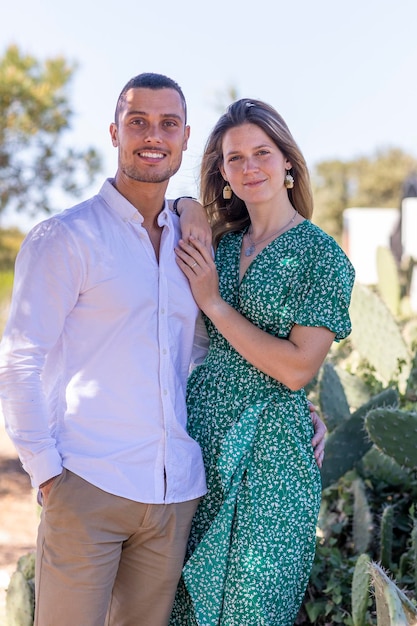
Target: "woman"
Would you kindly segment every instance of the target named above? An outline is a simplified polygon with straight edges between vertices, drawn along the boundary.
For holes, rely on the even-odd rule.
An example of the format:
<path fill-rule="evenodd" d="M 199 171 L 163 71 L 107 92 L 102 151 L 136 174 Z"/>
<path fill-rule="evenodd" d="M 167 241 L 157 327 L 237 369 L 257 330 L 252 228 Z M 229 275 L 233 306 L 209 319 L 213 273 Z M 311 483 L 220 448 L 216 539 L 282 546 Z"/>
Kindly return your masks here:
<path fill-rule="evenodd" d="M 175 625 L 187 624 L 233 626 L 289 626 L 293 624 L 303 599 L 314 556 L 316 526 L 321 494 L 320 476 L 311 445 L 312 427 L 304 387 L 319 369 L 334 340 L 338 341 L 350 333 L 348 309 L 354 277 L 353 267 L 334 240 L 309 221 L 312 214 L 312 195 L 306 163 L 283 118 L 270 106 L 262 101 L 243 99 L 233 103 L 217 123 L 206 144 L 201 171 L 201 192 L 213 229 L 216 251 L 215 264 L 209 250 L 196 240 L 181 241 L 176 260 L 190 282 L 192 292 L 205 317 L 211 345 L 205 361 L 194 370 L 188 382 L 188 428 L 203 450 L 209 492 L 198 508 L 191 531 L 186 562 L 171 621 Z"/>

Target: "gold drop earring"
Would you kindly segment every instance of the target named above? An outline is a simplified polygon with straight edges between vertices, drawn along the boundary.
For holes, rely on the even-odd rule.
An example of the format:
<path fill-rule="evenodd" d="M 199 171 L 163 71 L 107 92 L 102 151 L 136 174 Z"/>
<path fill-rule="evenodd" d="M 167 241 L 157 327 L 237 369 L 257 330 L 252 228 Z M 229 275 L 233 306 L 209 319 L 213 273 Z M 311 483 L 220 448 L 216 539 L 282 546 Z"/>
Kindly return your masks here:
<path fill-rule="evenodd" d="M 288 189 L 292 189 L 294 186 L 294 178 L 291 174 L 289 170 L 288 169 L 284 179 L 284 186 Z"/>
<path fill-rule="evenodd" d="M 223 189 L 223 199 L 226 200 L 230 200 L 232 197 L 233 193 L 231 188 L 229 184 L 226 181 L 226 184 Z"/>

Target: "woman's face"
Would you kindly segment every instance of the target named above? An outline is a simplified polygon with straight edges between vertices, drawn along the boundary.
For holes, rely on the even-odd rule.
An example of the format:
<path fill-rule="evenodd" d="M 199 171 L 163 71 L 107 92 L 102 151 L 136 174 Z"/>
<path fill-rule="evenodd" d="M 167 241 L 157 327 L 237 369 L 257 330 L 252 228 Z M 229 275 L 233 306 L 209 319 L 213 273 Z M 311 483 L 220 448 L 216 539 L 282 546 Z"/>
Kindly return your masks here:
<path fill-rule="evenodd" d="M 248 205 L 255 203 L 273 200 L 281 194 L 288 196 L 284 183 L 286 171 L 291 168 L 291 164 L 267 134 L 257 125 L 250 123 L 246 123 L 228 130 L 225 134 L 222 142 L 223 156 L 223 163 L 220 170 L 224 179 L 228 181 L 234 193 Z"/>

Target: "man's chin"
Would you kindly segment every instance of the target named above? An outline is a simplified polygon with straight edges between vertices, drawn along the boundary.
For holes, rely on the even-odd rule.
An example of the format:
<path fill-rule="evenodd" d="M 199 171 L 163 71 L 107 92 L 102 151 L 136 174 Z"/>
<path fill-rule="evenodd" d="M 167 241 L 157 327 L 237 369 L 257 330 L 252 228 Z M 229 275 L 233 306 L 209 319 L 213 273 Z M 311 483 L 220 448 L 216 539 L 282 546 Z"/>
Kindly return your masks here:
<path fill-rule="evenodd" d="M 173 175 L 179 170 L 179 166 L 172 170 L 167 171 L 163 172 L 146 172 L 146 173 L 134 171 L 125 170 L 124 172 L 127 177 L 137 182 L 155 184 L 168 182 Z"/>

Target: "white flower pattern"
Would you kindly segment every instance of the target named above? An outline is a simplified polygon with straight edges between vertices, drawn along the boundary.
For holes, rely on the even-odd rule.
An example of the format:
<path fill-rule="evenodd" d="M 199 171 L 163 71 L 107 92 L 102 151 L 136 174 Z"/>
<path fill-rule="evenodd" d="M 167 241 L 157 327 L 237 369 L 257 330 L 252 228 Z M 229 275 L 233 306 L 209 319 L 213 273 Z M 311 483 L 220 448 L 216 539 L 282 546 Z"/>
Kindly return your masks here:
<path fill-rule="evenodd" d="M 314 459 L 311 443 L 313 431 L 304 390 L 294 392 L 255 368 L 236 352 L 206 318 L 211 347 L 204 362 L 193 371 L 188 384 L 189 434 L 199 442 L 203 452 L 209 492 L 201 502 L 193 521 L 185 564 L 169 626 L 289 626 L 293 624 L 302 602 L 314 557 L 316 525 L 321 495 L 320 473 Z M 274 240 L 255 257 L 239 285 L 239 262 L 243 233 L 228 233 L 221 241 L 216 254 L 221 295 L 226 301 L 263 330 L 277 337 L 288 337 L 293 325 L 326 326 L 334 332 L 338 341 L 350 333 L 349 305 L 355 272 L 346 256 L 334 240 L 316 226 L 306 220 Z"/>

